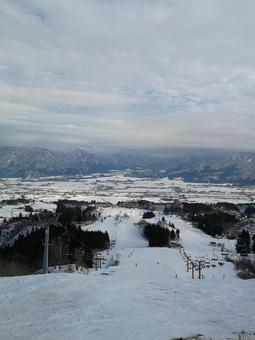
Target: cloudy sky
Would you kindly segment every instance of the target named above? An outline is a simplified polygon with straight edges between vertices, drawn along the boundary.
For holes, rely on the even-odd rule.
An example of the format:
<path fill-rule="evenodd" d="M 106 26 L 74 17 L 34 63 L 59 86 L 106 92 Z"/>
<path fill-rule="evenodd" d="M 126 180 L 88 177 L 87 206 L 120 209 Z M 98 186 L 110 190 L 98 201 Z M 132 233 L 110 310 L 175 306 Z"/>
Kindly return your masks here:
<path fill-rule="evenodd" d="M 255 148 L 255 0 L 64 0 L 0 0 L 0 144 L 62 148 L 71 148 L 84 146 L 89 148 L 134 147 L 140 148 L 149 147 L 198 146 L 219 148 Z"/>

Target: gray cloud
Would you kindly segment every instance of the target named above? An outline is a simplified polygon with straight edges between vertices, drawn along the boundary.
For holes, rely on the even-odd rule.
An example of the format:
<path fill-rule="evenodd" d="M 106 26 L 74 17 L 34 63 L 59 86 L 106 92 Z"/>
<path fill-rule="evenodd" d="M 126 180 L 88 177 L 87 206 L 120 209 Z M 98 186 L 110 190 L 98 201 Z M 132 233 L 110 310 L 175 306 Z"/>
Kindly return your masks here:
<path fill-rule="evenodd" d="M 44 0 L 0 0 L 0 144 L 41 145 L 57 147 L 90 146 L 130 146 L 134 147 L 157 146 L 194 146 L 251 148 L 254 140 L 255 90 L 255 52 L 254 39 L 255 25 L 253 17 L 255 6 L 254 0 L 246 0 L 245 4 L 237 0 L 182 0 L 176 1 L 92 0 Z"/>

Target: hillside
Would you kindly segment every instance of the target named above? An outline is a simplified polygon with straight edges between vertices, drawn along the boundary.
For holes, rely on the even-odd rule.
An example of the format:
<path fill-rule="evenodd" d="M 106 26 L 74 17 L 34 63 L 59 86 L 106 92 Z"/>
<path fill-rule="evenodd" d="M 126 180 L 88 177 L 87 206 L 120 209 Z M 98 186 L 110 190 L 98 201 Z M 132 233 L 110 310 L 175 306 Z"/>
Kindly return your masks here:
<path fill-rule="evenodd" d="M 185 181 L 211 183 L 231 183 L 239 185 L 255 185 L 255 154 L 246 152 L 225 152 L 185 151 L 171 151 L 167 152 L 163 155 L 159 155 L 144 153 L 125 153 L 101 155 L 93 154 L 81 149 L 77 149 L 68 152 L 56 151 L 43 148 L 0 147 L 0 177 L 25 177 L 66 176 L 84 175 L 96 172 L 103 172 L 111 170 L 118 170 L 129 169 L 133 170 L 135 175 L 151 177 L 163 177 L 167 176 L 170 178 L 182 177 Z"/>
<path fill-rule="evenodd" d="M 118 256 L 120 262 L 118 266 L 110 266 L 98 271 L 91 271 L 88 275 L 76 273 L 72 274 L 53 274 L 23 277 L 1 278 L 0 283 L 1 294 L 0 299 L 0 311 L 2 316 L 0 322 L 0 337 L 7 340 L 35 338 L 40 339 L 70 339 L 103 340 L 107 339 L 126 340 L 164 340 L 201 334 L 197 339 L 220 340 L 231 339 L 236 340 L 245 332 L 248 336 L 241 339 L 254 339 L 254 317 L 255 289 L 254 280 L 243 281 L 236 277 L 231 263 L 203 270 L 204 280 L 197 279 L 192 280 L 190 272 L 186 272 L 186 266 L 181 255 L 177 249 L 161 248 L 148 248 L 135 223 L 140 219 L 140 210 L 129 211 L 129 217 L 123 217 L 129 210 L 116 208 L 104 209 L 103 216 L 107 218 L 103 222 L 97 221 L 88 230 L 107 230 L 111 239 L 116 239 L 116 245 L 106 257 Z M 220 256 L 220 252 L 209 245 L 212 238 L 195 229 L 188 223 L 175 216 L 167 216 L 180 229 L 183 246 L 192 257 L 201 256 Z M 233 245 L 231 240 L 226 240 L 230 252 Z M 159 212 L 154 221 L 162 216 Z"/>
<path fill-rule="evenodd" d="M 242 185 L 255 185 L 255 155 L 252 153 L 234 153 L 221 158 L 214 157 L 210 159 L 206 159 L 192 162 L 188 162 L 181 165 L 172 170 L 168 171 L 168 175 L 171 177 L 178 176 L 183 177 L 187 181 L 196 182 L 227 183 L 225 182 L 232 183 Z"/>
<path fill-rule="evenodd" d="M 36 177 L 43 176 L 66 175 L 77 175 L 92 172 L 97 169 L 97 166 L 99 162 L 107 168 L 107 159 L 101 159 L 95 155 L 86 152 L 82 150 L 74 150 L 73 152 L 67 153 L 41 148 L 31 148 L 9 147 L 0 147 L 0 177 Z"/>

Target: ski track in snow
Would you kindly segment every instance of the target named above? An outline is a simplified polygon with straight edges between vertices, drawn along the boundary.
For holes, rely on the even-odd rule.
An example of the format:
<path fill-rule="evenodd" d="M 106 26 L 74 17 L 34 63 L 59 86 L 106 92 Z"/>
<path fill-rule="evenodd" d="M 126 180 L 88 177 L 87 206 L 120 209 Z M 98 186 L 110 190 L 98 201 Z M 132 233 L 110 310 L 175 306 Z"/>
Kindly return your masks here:
<path fill-rule="evenodd" d="M 90 230 L 108 231 L 110 238 L 116 240 L 116 246 L 108 255 L 120 253 L 120 264 L 86 274 L 54 274 L 7 278 L 0 278 L 0 339 L 7 340 L 47 339 L 114 340 L 168 340 L 173 337 L 200 334 L 215 340 L 238 339 L 233 333 L 244 330 L 251 333 L 255 332 L 254 314 L 255 296 L 255 280 L 243 281 L 237 278 L 230 263 L 223 266 L 204 270 L 205 280 L 191 280 L 191 273 L 186 273 L 186 266 L 178 250 L 166 248 L 148 248 L 147 243 L 136 224 L 141 218 L 142 211 L 136 209 L 132 210 L 121 208 L 108 208 L 101 211 L 102 219 L 87 227 Z M 208 245 L 212 239 L 176 216 L 166 216 L 167 221 L 171 221 L 180 229 L 182 241 L 185 249 L 192 257 L 203 256 L 210 256 L 215 253 L 220 256 L 219 250 Z M 227 248 L 232 249 L 233 241 L 225 240 Z M 158 212 L 156 217 L 150 221 L 155 222 L 163 216 Z M 114 218 L 118 213 L 119 219 Z M 125 219 L 124 214 L 130 215 Z"/>

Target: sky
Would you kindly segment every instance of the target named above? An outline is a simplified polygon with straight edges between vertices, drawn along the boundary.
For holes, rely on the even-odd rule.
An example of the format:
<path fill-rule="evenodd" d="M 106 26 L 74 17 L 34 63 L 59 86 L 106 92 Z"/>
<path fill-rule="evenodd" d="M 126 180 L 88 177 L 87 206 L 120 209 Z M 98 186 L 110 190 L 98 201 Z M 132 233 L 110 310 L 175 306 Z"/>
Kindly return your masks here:
<path fill-rule="evenodd" d="M 38 146 L 68 149 L 79 147 L 91 148 L 138 148 L 192 147 L 253 149 L 255 144 L 255 0 L 56 0 L 0 0 L 0 145 Z"/>

